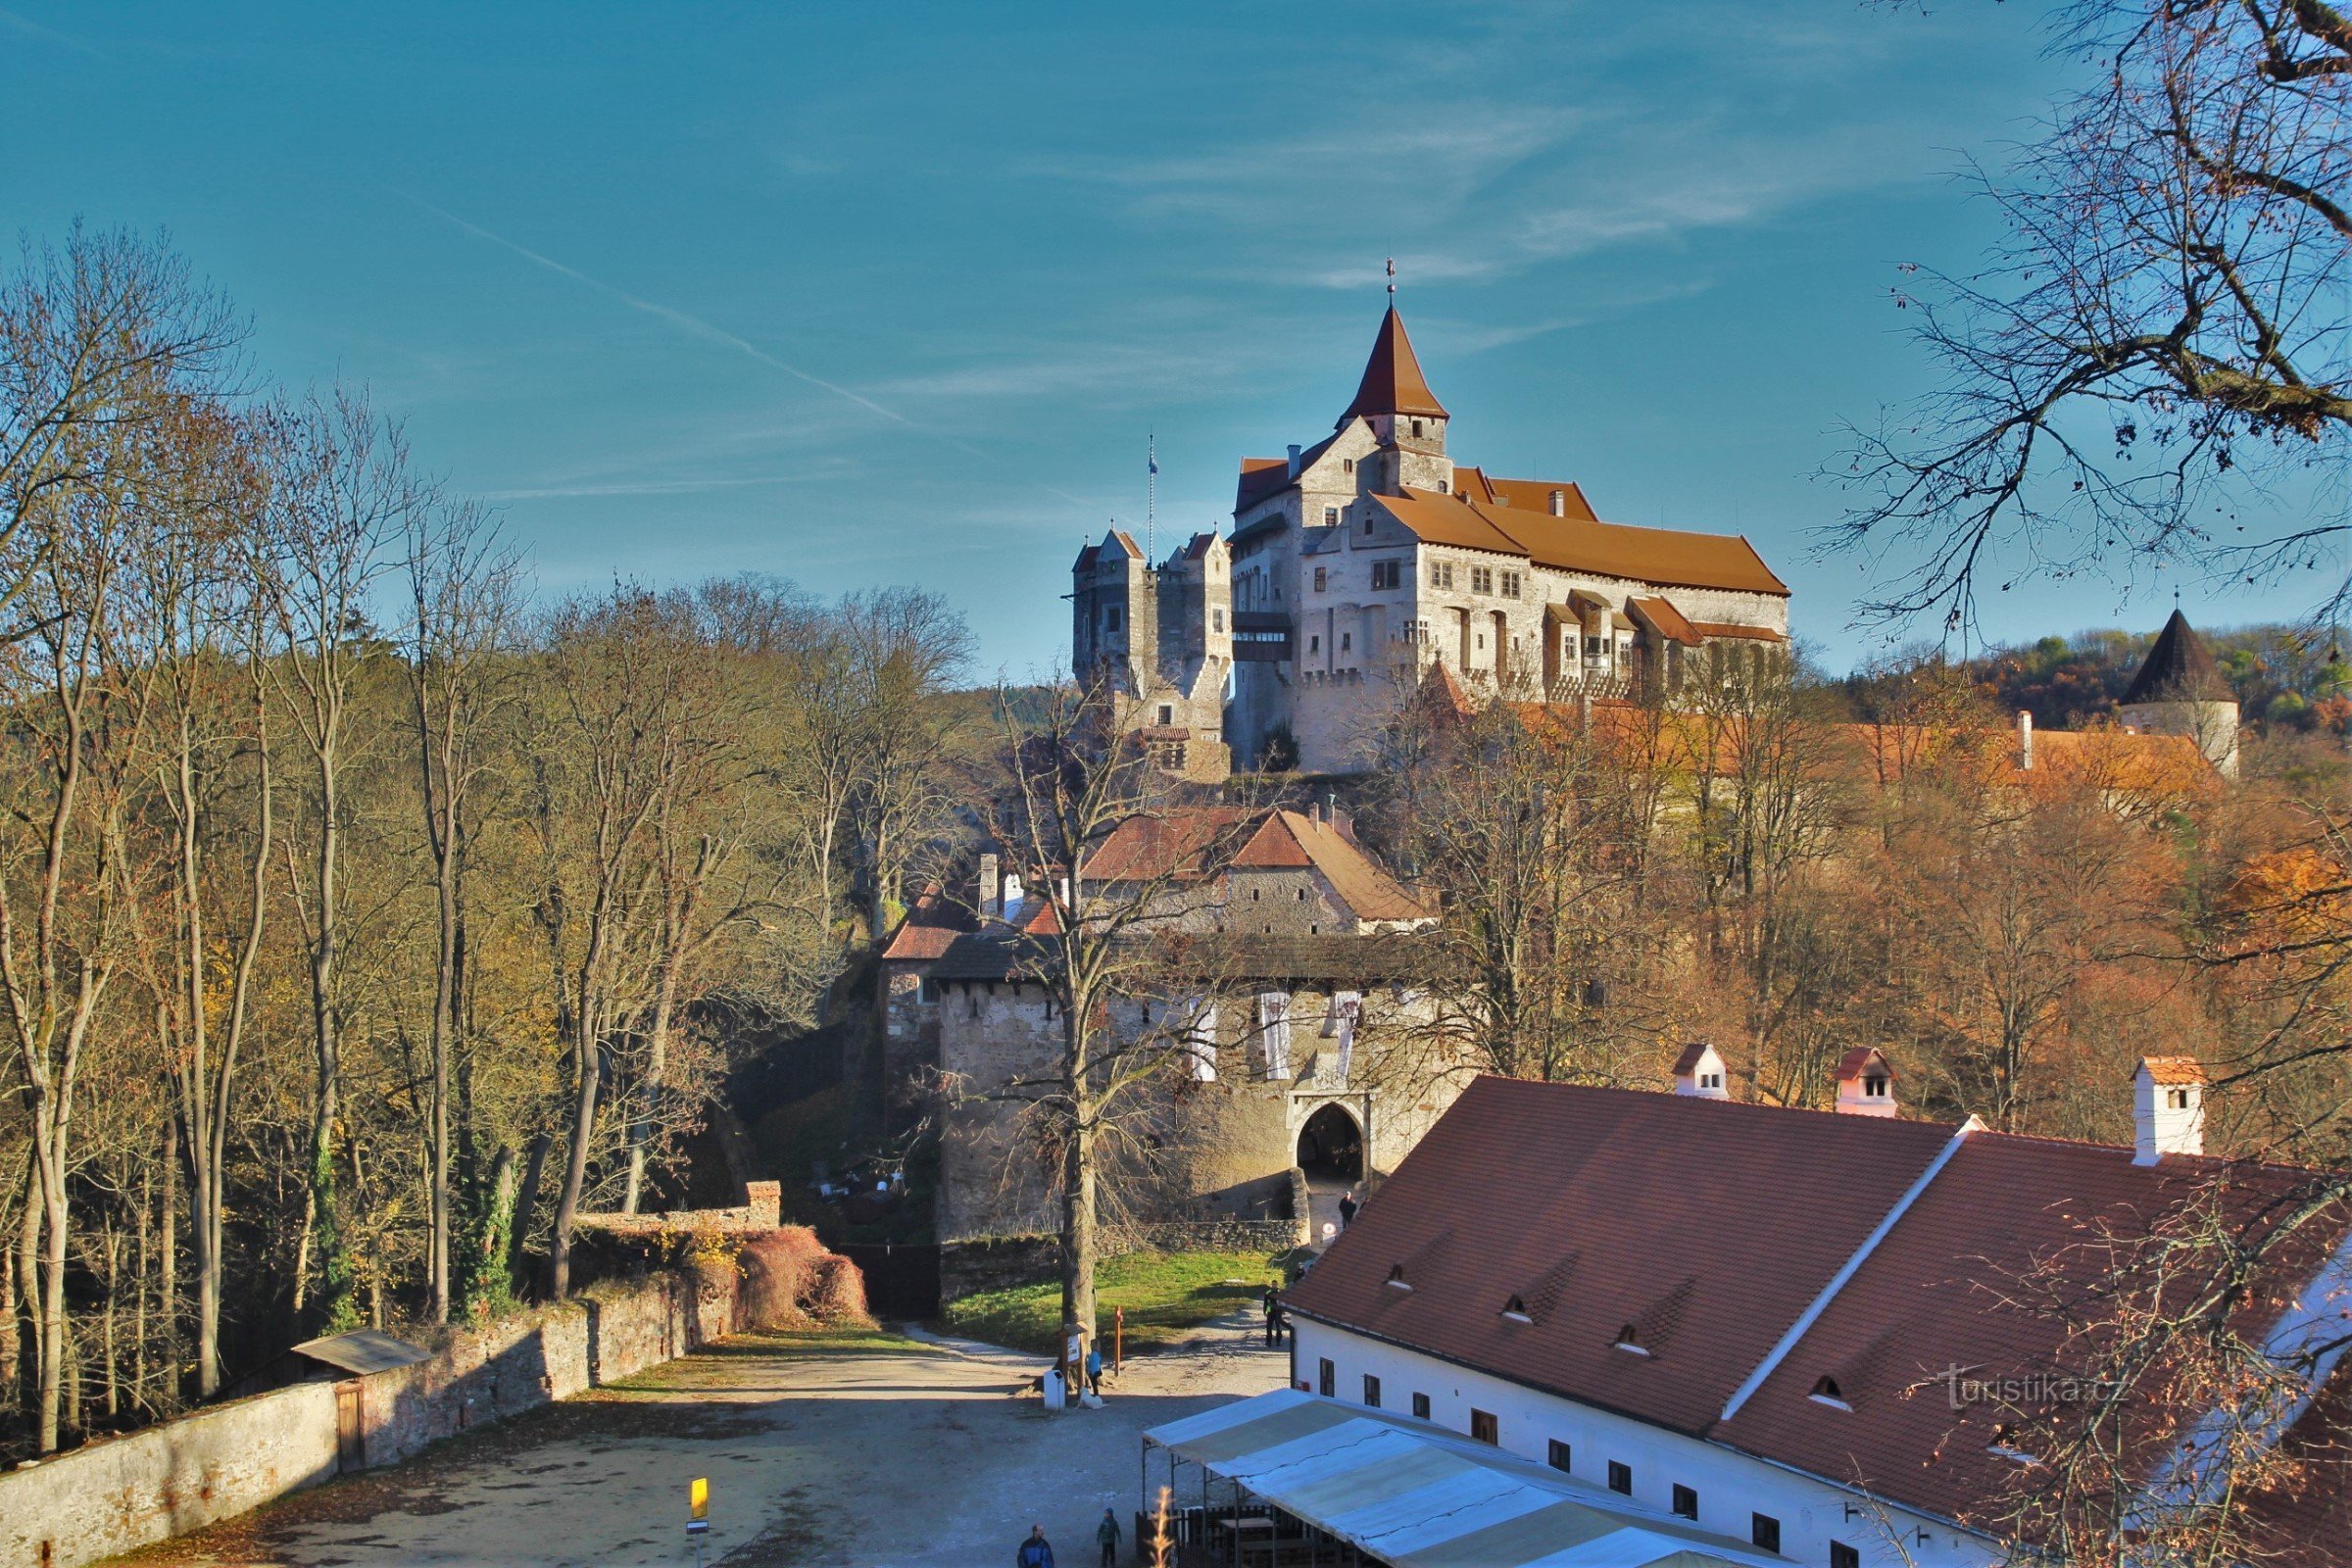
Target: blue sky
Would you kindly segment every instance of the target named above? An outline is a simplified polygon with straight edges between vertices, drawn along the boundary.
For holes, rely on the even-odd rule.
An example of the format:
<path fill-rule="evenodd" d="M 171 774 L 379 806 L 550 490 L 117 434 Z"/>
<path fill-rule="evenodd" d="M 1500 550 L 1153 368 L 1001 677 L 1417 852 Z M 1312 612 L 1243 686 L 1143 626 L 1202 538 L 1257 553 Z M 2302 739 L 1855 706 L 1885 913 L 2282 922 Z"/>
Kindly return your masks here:
<path fill-rule="evenodd" d="M 1606 518 L 1747 532 L 1794 588 L 1797 630 L 1842 666 L 1886 636 L 1851 624 L 1867 564 L 1814 552 L 1846 498 L 1813 474 L 1838 453 L 1837 426 L 1920 390 L 1929 372 L 1887 296 L 1905 260 L 1964 270 L 1991 237 L 1990 216 L 1949 177 L 1966 150 L 1997 158 L 2064 79 L 2039 54 L 2038 7 L 1955 0 L 1929 13 L 1838 0 L 1703 3 L 1006 5 L 69 4 L 0 3 L 0 220 L 39 237 L 85 220 L 160 228 L 253 317 L 258 367 L 292 383 L 344 375 L 405 417 L 421 462 L 499 506 L 548 592 L 759 569 L 824 591 L 908 581 L 949 594 L 980 632 L 984 674 L 1041 671 L 1066 648 L 1066 565 L 1083 536 L 1143 521 L 1145 438 L 1158 434 L 1160 543 L 1228 516 L 1237 459 L 1318 438 L 1348 400 L 1382 307 L 1381 259 L 1398 258 L 1402 306 L 1432 383 L 1453 412 L 1454 455 L 1503 473 L 1579 479 Z M 1984 627 L 1995 639 L 2163 617 L 2172 584 L 2110 589 L 2078 581 L 1998 595 Z M 2217 600 L 2191 582 L 2182 602 L 2206 624 L 2299 609 L 2293 596 Z"/>

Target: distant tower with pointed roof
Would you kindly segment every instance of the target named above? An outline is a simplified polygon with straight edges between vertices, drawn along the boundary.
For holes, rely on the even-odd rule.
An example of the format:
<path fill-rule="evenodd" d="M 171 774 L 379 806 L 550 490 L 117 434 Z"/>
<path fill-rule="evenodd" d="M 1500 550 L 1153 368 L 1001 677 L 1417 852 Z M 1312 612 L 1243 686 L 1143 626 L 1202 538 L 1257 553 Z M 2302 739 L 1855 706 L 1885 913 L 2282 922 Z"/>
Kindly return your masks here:
<path fill-rule="evenodd" d="M 2191 738 L 2216 769 L 2229 779 L 2238 776 L 2239 707 L 2206 645 L 2176 607 L 2121 702 L 2121 715 L 2126 727 L 2143 733 L 2180 735 Z"/>

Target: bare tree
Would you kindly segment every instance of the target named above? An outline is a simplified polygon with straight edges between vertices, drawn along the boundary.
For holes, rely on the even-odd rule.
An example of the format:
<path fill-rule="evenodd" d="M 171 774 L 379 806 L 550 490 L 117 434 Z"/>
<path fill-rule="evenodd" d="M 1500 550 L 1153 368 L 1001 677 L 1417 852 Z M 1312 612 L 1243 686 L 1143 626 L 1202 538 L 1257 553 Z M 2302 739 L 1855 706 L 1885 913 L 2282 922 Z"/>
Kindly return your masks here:
<path fill-rule="evenodd" d="M 1161 814 L 1170 804 L 1169 785 L 1116 722 L 1118 696 L 1106 679 L 1054 687 L 1031 721 L 1017 717 L 1010 693 L 999 694 L 1001 754 L 990 799 L 998 837 L 1014 862 L 1033 876 L 1033 912 L 1015 941 L 1016 977 L 1044 988 L 1059 1030 L 1055 1049 L 1035 1073 L 1015 1073 L 986 1094 L 1017 1104 L 1030 1144 L 1056 1161 L 1063 1317 L 1093 1335 L 1105 1157 L 1149 1084 L 1185 1069 L 1200 1047 L 1195 1032 L 1215 992 L 1218 974 L 1170 953 L 1194 902 L 1238 851 L 1248 819 L 1242 811 L 1177 845 L 1159 863 L 1111 887 L 1089 877 L 1091 858 L 1121 823 Z"/>
<path fill-rule="evenodd" d="M 347 902 L 343 858 L 348 809 L 346 781 L 356 742 L 350 728 L 360 671 L 375 650 L 368 621 L 375 583 L 397 564 L 393 552 L 430 494 L 410 469 L 406 442 L 397 425 L 377 418 L 363 393 L 341 387 L 301 400 L 277 415 L 285 430 L 270 584 L 283 656 L 270 664 L 310 759 L 309 866 L 298 871 L 288 845 L 288 888 L 305 938 L 316 1067 L 309 1192 L 295 1266 L 295 1303 L 307 1301 L 314 1248 L 319 1281 L 315 1316 L 335 1328 L 356 1324 L 351 1266 L 336 1202 L 335 1127 L 340 1105 Z"/>
<path fill-rule="evenodd" d="M 519 618 L 519 563 L 483 513 L 466 504 L 412 510 L 407 518 L 407 568 L 413 611 L 405 655 L 417 761 L 417 800 L 432 866 L 436 917 L 429 1045 L 431 1078 L 426 1130 L 429 1221 L 428 1312 L 433 1322 L 447 1322 L 453 1293 L 451 1095 L 466 953 L 469 845 L 480 809 L 476 795 L 488 763 L 482 732 L 512 683 L 501 680 L 501 662 Z"/>
<path fill-rule="evenodd" d="M 1897 291 L 1946 376 L 1940 391 L 1856 438 L 1848 477 L 1876 495 L 1843 525 L 1848 545 L 1908 548 L 1921 558 L 1877 609 L 1893 615 L 1935 611 L 1953 628 L 1971 618 L 1982 574 L 1995 559 L 2063 573 L 2134 560 L 2182 561 L 2239 576 L 2312 563 L 2332 522 L 2240 535 L 2217 526 L 2242 476 L 2322 475 L 2342 458 L 2352 411 L 2342 293 L 2352 256 L 2352 172 L 2345 160 L 2352 76 L 2352 19 L 2321 0 L 2082 0 L 2066 9 L 2058 45 L 2093 81 L 2059 108 L 2011 170 L 1977 176 L 2007 221 L 2008 239 L 1974 278 L 1926 273 Z"/>

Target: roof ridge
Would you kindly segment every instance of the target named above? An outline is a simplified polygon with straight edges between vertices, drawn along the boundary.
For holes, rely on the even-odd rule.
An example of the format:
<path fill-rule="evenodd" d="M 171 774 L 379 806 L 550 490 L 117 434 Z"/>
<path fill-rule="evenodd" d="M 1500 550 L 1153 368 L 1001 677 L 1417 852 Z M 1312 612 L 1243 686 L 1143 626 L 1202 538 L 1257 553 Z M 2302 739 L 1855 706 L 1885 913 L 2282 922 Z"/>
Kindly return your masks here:
<path fill-rule="evenodd" d="M 1718 1419 L 1728 1423 L 1811 1330 L 1838 1295 L 1973 1135 L 1983 1131 L 1983 1124 L 1974 1115 L 1953 1131 L 1946 1143 L 1803 1310 L 1730 1397 Z"/>

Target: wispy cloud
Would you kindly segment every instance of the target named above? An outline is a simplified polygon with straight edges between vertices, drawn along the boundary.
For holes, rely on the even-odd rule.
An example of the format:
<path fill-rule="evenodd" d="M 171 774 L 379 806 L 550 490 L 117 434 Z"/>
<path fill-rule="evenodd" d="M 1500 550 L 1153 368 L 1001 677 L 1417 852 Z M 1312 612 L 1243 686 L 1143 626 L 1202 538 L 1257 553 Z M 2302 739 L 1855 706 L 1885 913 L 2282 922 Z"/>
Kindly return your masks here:
<path fill-rule="evenodd" d="M 476 224 L 407 191 L 395 191 L 401 197 L 472 237 L 491 243 L 629 308 L 665 322 L 698 339 L 732 350 L 876 416 L 985 462 L 995 464 L 1003 461 L 981 448 L 932 430 L 908 416 L 844 385 L 808 371 L 744 338 L 683 311 L 638 296 Z M 1080 498 L 1036 480 L 1036 486 L 1073 505 L 1086 505 Z"/>
<path fill-rule="evenodd" d="M 690 494 L 734 489 L 790 485 L 816 482 L 830 476 L 817 473 L 738 477 L 697 477 L 629 481 L 563 483 L 479 491 L 480 498 L 493 501 Z"/>
<path fill-rule="evenodd" d="M 0 25 L 19 34 L 101 60 L 114 61 L 116 57 L 84 39 L 35 22 L 14 11 L 0 8 Z"/>

